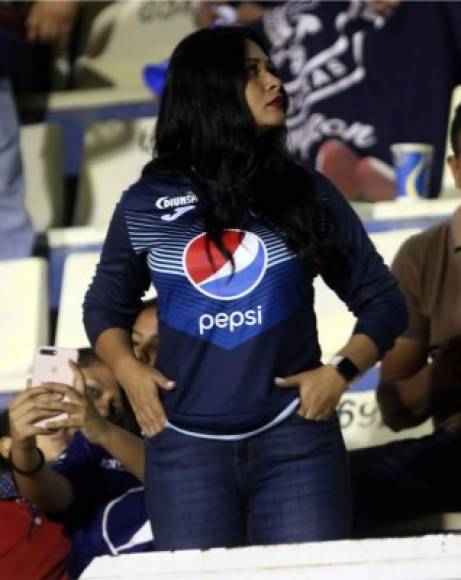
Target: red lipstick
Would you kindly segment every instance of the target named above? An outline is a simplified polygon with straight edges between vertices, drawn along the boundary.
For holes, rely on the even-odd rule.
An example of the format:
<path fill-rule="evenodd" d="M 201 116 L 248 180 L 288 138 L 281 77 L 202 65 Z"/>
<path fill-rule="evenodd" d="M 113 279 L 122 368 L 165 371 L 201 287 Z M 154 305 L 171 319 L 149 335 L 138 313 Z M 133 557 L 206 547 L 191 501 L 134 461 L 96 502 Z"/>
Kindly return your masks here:
<path fill-rule="evenodd" d="M 278 96 L 276 97 L 265 106 L 268 106 L 275 107 L 283 110 L 285 102 L 283 97 L 282 96 Z"/>

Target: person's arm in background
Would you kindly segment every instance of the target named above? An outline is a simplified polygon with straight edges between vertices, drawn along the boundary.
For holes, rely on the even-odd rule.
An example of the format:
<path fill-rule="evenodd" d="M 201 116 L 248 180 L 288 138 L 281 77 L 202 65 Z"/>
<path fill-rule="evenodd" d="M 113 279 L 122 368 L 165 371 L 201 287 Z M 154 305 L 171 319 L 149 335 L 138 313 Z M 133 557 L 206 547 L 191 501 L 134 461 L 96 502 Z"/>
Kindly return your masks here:
<path fill-rule="evenodd" d="M 428 360 L 429 354 L 428 321 L 422 312 L 421 300 L 422 282 L 421 274 L 423 257 L 418 236 L 414 236 L 405 242 L 397 253 L 392 266 L 393 271 L 405 296 L 409 315 L 409 326 L 403 335 L 399 337 L 394 346 L 383 359 L 380 371 L 380 380 L 377 391 L 378 404 L 385 424 L 395 431 L 418 425 L 431 415 L 429 382 L 431 366 Z"/>
<path fill-rule="evenodd" d="M 138 361 L 134 355 L 130 337 L 135 318 L 142 306 L 141 297 L 147 289 L 150 283 L 145 254 L 134 252 L 126 226 L 122 200 L 117 206 L 109 228 L 95 276 L 86 294 L 84 304 L 84 323 L 88 336 L 98 355 L 110 368 L 126 393 L 139 424 L 145 434 L 151 436 L 164 429 L 166 418 L 158 393 L 159 388 L 171 389 L 176 385 L 150 365 Z"/>
<path fill-rule="evenodd" d="M 21 471 L 30 472 L 38 468 L 41 462 L 40 453 L 37 448 L 36 435 L 49 432 L 44 428 L 35 425 L 40 419 L 52 416 L 56 413 L 47 411 L 47 407 L 60 399 L 61 395 L 51 393 L 43 386 L 33 387 L 29 384 L 25 390 L 10 403 L 9 410 L 9 418 L 11 442 L 10 456 L 12 464 Z M 45 464 L 36 472 L 29 475 L 24 475 L 13 469 L 16 484 L 21 494 L 43 511 L 52 514 L 58 514 L 66 511 L 72 503 L 74 496 L 72 487 L 67 479 L 53 470 L 50 466 Z"/>
<path fill-rule="evenodd" d="M 33 2 L 25 23 L 27 39 L 30 42 L 38 42 L 46 44 L 54 44 L 61 48 L 66 47 L 69 42 L 75 20 L 77 16 L 79 2 L 75 0 L 37 0 Z"/>
<path fill-rule="evenodd" d="M 195 11 L 194 18 L 196 25 L 200 28 L 204 28 L 221 21 L 222 24 L 246 24 L 262 18 L 266 9 L 271 7 L 270 3 L 266 2 L 259 2 L 243 1 L 238 3 L 228 2 L 225 0 L 217 0 L 215 1 L 202 1 L 197 4 Z M 220 10 L 223 6 L 230 12 L 224 16 Z"/>
<path fill-rule="evenodd" d="M 425 421 L 431 415 L 430 402 L 430 376 L 431 366 L 428 362 L 428 348 L 426 344 L 418 340 L 402 337 L 397 340 L 392 350 L 386 354 L 381 364 L 380 373 L 380 380 L 377 391 L 377 400 L 384 423 L 394 431 L 415 426 Z"/>

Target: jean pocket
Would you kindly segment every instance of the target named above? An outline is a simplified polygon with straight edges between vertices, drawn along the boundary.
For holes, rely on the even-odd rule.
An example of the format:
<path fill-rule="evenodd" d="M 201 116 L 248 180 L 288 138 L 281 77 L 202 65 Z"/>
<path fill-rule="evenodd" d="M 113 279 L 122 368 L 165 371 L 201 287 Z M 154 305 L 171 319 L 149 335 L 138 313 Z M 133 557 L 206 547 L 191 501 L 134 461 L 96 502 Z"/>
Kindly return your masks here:
<path fill-rule="evenodd" d="M 146 439 L 148 443 L 150 443 L 156 441 L 163 436 L 166 432 L 170 430 L 166 425 L 162 430 L 149 437 Z"/>

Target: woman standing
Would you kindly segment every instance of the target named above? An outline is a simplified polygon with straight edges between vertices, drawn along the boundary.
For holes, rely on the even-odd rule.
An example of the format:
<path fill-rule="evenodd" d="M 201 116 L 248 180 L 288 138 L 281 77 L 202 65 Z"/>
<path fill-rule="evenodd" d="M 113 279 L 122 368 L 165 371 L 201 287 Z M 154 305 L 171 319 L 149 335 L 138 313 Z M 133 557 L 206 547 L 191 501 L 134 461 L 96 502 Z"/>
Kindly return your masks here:
<path fill-rule="evenodd" d="M 129 398 L 141 427 L 149 437 L 145 476 L 147 507 L 159 550 L 279 543 L 344 538 L 349 534 L 349 498 L 346 454 L 334 408 L 351 380 L 376 362 L 404 329 L 406 318 L 404 302 L 396 283 L 369 240 L 358 218 L 331 184 L 319 174 L 299 168 L 284 151 L 286 95 L 257 36 L 240 28 L 203 29 L 183 39 L 172 55 L 157 122 L 155 159 L 144 168 L 142 178 L 125 192 L 114 213 L 97 272 L 85 300 L 84 315 L 87 332 L 101 358 L 112 368 Z M 319 272 L 358 318 L 353 335 L 334 361 L 322 366 L 317 337 L 312 280 Z M 129 332 L 143 294 L 152 280 L 158 292 L 159 348 L 155 369 L 133 358 Z"/>

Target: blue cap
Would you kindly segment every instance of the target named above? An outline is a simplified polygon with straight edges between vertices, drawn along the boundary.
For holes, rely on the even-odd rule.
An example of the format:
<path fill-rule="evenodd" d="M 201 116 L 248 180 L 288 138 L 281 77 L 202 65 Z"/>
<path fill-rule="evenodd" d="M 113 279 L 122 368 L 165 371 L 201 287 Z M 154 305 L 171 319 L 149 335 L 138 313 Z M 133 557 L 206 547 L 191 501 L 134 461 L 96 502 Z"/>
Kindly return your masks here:
<path fill-rule="evenodd" d="M 163 90 L 166 78 L 169 61 L 168 60 L 161 63 L 149 65 L 146 65 L 143 69 L 142 73 L 145 85 L 153 92 L 157 95 L 160 96 Z"/>

